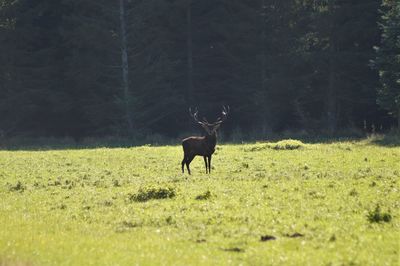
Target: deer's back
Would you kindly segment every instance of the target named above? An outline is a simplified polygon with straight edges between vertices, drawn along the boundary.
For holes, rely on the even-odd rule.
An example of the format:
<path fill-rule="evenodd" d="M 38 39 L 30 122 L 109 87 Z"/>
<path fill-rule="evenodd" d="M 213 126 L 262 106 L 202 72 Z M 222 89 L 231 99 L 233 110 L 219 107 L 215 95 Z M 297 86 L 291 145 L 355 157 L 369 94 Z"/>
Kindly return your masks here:
<path fill-rule="evenodd" d="M 205 137 L 189 137 L 182 140 L 182 145 L 185 153 L 204 156 L 211 155 L 214 151 L 214 147 L 209 147 L 208 143 L 205 141 Z"/>
<path fill-rule="evenodd" d="M 204 137 L 192 136 L 194 137 L 189 137 L 182 140 L 182 145 L 185 150 L 185 147 L 189 148 L 190 147 L 200 147 L 205 140 L 205 137 Z"/>

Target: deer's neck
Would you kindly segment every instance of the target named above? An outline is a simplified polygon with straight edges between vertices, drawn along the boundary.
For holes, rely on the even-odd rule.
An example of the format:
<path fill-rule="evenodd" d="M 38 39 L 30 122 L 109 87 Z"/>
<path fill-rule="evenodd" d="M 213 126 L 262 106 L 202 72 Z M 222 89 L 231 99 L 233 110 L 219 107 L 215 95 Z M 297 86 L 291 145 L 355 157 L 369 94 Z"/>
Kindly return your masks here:
<path fill-rule="evenodd" d="M 216 145 L 216 139 L 217 141 L 216 135 L 206 135 L 205 137 L 207 145 L 209 146 L 207 147 L 214 148 Z"/>

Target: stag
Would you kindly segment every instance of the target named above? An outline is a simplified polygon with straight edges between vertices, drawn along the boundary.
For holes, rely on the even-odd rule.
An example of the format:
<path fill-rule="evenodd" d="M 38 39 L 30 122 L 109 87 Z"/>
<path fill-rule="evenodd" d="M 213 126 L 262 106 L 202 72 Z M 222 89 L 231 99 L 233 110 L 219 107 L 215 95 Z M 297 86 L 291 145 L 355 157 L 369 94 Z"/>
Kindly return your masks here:
<path fill-rule="evenodd" d="M 198 112 L 197 108 L 193 113 L 191 109 L 188 110 L 192 118 L 206 131 L 206 135 L 201 137 L 197 136 L 188 137 L 183 140 L 182 143 L 184 153 L 184 157 L 182 161 L 182 173 L 184 173 L 184 167 L 186 163 L 187 170 L 190 176 L 191 172 L 189 166 L 191 162 L 195 156 L 203 156 L 205 164 L 206 170 L 206 174 L 211 172 L 211 159 L 213 152 L 214 154 L 217 138 L 217 131 L 220 126 L 226 119 L 228 115 L 229 111 L 229 106 L 223 106 L 222 115 L 213 123 L 209 123 L 204 117 L 203 121 L 199 121 L 198 116 Z"/>

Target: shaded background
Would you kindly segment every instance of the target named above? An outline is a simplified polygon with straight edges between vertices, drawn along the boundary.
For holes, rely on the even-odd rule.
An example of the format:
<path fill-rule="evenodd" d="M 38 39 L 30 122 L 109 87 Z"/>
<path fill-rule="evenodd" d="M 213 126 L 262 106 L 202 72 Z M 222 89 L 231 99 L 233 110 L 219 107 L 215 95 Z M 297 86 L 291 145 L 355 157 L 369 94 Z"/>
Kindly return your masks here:
<path fill-rule="evenodd" d="M 346 1 L 276 0 L 241 1 L 237 0 L 122 0 L 118 1 L 98 0 L 2 0 L 0 6 L 0 128 L 1 136 L 58 137 L 75 137 L 129 136 L 141 134 L 158 134 L 168 137 L 175 137 L 194 128 L 188 112 L 189 106 L 198 106 L 201 117 L 206 116 L 210 121 L 217 118 L 224 103 L 231 107 L 230 118 L 222 128 L 227 136 L 243 132 L 260 136 L 288 131 L 310 134 L 334 134 L 339 132 L 374 131 L 386 131 L 396 124 L 396 105 L 391 102 L 397 95 L 400 100 L 399 84 L 394 84 L 394 97 L 382 90 L 385 84 L 378 71 L 388 65 L 377 47 L 385 47 L 384 27 L 377 24 L 385 21 L 384 12 L 396 5 L 396 1 L 363 0 Z"/>

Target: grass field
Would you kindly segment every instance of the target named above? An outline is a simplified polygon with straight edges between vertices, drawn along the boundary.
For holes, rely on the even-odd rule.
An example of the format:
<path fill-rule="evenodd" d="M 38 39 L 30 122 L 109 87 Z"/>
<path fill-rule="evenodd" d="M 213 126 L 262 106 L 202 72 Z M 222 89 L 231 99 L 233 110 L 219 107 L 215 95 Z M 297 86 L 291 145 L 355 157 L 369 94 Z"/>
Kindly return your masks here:
<path fill-rule="evenodd" d="M 367 140 L 313 144 L 304 144 L 293 142 L 232 145 L 219 145 L 213 160 L 212 174 L 206 176 L 203 159 L 198 156 L 191 165 L 192 175 L 181 174 L 182 147 L 178 146 L 82 149 L 37 151 L 0 151 L 0 265 L 245 265 L 399 265 L 400 194 L 399 190 L 400 166 L 400 148 L 375 144 Z"/>

